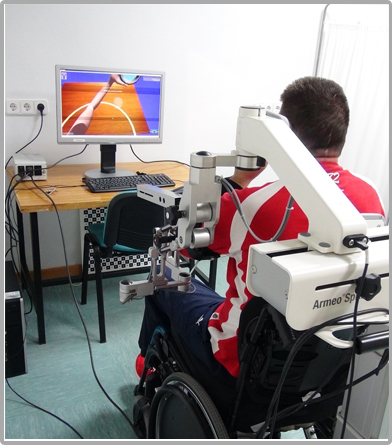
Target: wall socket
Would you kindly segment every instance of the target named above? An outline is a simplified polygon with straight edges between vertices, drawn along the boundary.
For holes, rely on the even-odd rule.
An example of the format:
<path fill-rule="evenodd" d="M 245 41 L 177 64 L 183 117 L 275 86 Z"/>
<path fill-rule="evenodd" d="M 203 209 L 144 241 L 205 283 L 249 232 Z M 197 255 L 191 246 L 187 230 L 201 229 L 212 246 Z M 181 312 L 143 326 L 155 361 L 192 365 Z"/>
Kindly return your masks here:
<path fill-rule="evenodd" d="M 26 115 L 33 115 L 40 114 L 40 112 L 37 108 L 38 104 L 42 103 L 44 106 L 43 115 L 48 114 L 48 101 L 46 100 L 18 99 L 20 100 L 6 100 L 6 109 L 5 111 L 7 115 L 15 115 L 19 116 Z"/>

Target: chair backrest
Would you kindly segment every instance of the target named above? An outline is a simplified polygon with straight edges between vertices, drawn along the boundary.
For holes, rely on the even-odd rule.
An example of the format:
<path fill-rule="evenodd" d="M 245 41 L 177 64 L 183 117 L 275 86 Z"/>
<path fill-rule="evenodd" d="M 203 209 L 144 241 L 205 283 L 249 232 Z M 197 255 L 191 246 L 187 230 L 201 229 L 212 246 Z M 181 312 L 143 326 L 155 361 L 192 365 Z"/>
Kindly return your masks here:
<path fill-rule="evenodd" d="M 111 200 L 108 206 L 105 220 L 104 235 L 104 243 L 106 244 L 108 251 L 112 251 L 114 246 L 118 245 L 146 252 L 153 243 L 153 228 L 164 226 L 164 208 L 158 205 L 145 200 L 137 196 L 137 191 L 127 191 L 118 194 Z"/>

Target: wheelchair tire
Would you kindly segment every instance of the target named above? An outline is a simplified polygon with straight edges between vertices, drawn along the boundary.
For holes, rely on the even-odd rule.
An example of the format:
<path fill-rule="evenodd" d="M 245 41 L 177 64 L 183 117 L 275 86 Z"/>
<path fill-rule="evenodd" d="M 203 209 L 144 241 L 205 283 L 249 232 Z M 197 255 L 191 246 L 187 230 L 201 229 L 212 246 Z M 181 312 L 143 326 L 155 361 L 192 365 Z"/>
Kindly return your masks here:
<path fill-rule="evenodd" d="M 192 377 L 181 372 L 171 374 L 167 377 L 153 399 L 149 418 L 148 429 L 148 438 L 152 439 L 230 439 L 228 433 L 219 413 L 211 399 L 202 386 Z"/>

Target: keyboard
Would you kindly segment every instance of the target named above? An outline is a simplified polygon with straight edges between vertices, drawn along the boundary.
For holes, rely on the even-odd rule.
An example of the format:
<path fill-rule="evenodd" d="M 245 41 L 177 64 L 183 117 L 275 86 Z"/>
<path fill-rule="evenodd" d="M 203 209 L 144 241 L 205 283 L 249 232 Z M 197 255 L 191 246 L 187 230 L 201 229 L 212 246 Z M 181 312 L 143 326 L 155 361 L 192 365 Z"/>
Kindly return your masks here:
<path fill-rule="evenodd" d="M 83 182 L 87 185 L 90 191 L 95 193 L 133 190 L 137 189 L 137 184 L 148 184 L 160 187 L 174 186 L 176 184 L 165 174 L 159 173 L 157 174 L 141 174 L 128 176 L 96 178 L 83 178 Z"/>

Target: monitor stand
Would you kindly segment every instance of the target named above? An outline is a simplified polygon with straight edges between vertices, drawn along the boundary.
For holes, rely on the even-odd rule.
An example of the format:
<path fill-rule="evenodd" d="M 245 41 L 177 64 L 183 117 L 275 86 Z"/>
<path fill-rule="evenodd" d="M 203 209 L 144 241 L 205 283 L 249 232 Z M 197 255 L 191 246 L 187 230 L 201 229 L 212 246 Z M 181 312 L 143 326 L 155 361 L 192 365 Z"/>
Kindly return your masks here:
<path fill-rule="evenodd" d="M 116 169 L 116 144 L 100 144 L 101 160 L 101 169 L 91 169 L 85 172 L 85 178 L 101 178 L 116 177 L 125 176 L 136 175 L 134 171 L 122 169 Z"/>

